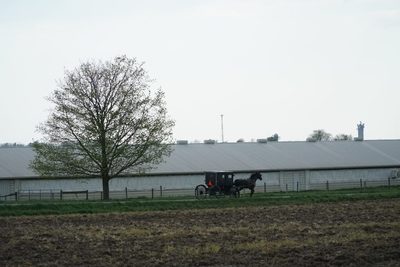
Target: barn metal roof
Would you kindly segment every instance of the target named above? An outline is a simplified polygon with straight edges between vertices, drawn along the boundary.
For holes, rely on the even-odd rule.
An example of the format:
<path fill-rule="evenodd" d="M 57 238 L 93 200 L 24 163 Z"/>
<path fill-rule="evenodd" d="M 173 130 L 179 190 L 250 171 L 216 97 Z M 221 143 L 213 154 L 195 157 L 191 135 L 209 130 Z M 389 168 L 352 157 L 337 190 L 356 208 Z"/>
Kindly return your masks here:
<path fill-rule="evenodd" d="M 159 165 L 153 172 L 199 172 L 207 170 L 230 170 L 235 171 L 258 170 L 273 171 L 303 169 L 327 169 L 350 168 L 400 166 L 400 140 L 376 140 L 372 141 L 343 141 L 321 142 L 279 142 L 257 143 L 234 143 L 178 145 L 174 146 L 174 151 L 170 157 L 165 163 Z"/>
<path fill-rule="evenodd" d="M 160 173 L 164 174 L 197 173 L 212 170 L 227 170 L 239 172 L 257 170 L 268 171 L 314 169 L 364 168 L 381 167 L 400 167 L 400 140 L 369 140 L 365 141 L 342 141 L 320 142 L 279 142 L 257 143 L 233 143 L 199 144 L 173 145 L 173 152 L 165 161 L 148 172 L 154 174 Z M 32 177 L 37 175 L 29 167 L 29 162 L 35 157 L 31 147 L 24 148 L 0 148 L 0 178 L 13 178 Z"/>
<path fill-rule="evenodd" d="M 29 168 L 30 161 L 34 159 L 34 153 L 31 147 L 18 147 L 14 148 L 0 148 L 0 178 L 5 178 L 24 177 L 35 176 L 34 172 Z"/>

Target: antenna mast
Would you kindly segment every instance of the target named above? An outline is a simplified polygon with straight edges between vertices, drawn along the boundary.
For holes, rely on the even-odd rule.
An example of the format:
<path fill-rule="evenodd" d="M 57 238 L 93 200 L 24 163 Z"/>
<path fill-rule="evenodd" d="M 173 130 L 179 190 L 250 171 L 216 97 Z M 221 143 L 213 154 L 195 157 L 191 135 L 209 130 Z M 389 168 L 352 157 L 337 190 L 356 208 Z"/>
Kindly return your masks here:
<path fill-rule="evenodd" d="M 220 117 L 221 115 L 221 131 L 222 139 L 222 143 L 224 143 L 224 133 L 223 120 L 223 116 L 225 115 L 221 114 Z"/>

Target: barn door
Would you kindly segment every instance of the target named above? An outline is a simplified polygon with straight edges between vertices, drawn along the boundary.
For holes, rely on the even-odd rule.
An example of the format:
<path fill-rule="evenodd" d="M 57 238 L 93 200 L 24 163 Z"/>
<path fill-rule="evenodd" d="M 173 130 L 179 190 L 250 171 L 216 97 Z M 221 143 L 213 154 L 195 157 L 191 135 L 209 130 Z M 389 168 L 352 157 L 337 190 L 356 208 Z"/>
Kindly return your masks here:
<path fill-rule="evenodd" d="M 286 172 L 281 172 L 280 183 L 281 191 L 297 191 L 297 190 L 301 191 L 306 189 L 306 184 L 305 171 L 284 171 Z"/>

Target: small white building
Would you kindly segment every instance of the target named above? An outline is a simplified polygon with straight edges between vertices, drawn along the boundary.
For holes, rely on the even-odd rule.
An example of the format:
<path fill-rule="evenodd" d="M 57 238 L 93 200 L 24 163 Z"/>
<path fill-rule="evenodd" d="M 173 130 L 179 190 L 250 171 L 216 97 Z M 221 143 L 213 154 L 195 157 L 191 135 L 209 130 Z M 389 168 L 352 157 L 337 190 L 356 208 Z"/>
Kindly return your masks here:
<path fill-rule="evenodd" d="M 400 140 L 365 140 L 361 141 L 298 142 L 256 142 L 224 143 L 208 142 L 201 144 L 189 144 L 183 141 L 173 145 L 173 152 L 165 161 L 146 173 L 113 178 L 110 182 L 110 191 L 135 190 L 150 190 L 161 186 L 165 189 L 193 189 L 196 185 L 204 183 L 204 171 L 233 171 L 236 178 L 247 178 L 253 171 L 261 171 L 263 178 L 261 185 L 278 190 L 303 190 L 316 189 L 327 184 L 344 183 L 353 184 L 365 183 L 370 181 L 387 183 L 389 178 L 400 169 Z M 29 147 L 0 148 L 0 196 L 22 191 L 72 191 L 77 190 L 102 191 L 102 186 L 100 178 L 89 178 L 65 177 L 45 178 L 37 176 L 29 167 L 30 162 L 34 157 L 34 151 Z"/>

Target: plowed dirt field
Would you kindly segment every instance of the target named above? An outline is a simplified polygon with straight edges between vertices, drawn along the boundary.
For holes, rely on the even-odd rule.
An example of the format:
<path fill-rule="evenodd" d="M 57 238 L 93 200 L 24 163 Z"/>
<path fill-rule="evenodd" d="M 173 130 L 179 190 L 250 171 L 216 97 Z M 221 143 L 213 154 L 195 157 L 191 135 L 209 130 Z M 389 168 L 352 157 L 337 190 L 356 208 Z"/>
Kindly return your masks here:
<path fill-rule="evenodd" d="M 400 266 L 400 199 L 348 202 L 332 204 L 290 205 L 262 207 L 198 210 L 79 215 L 12 217 L 0 217 L 0 266 L 202 266 Z"/>

